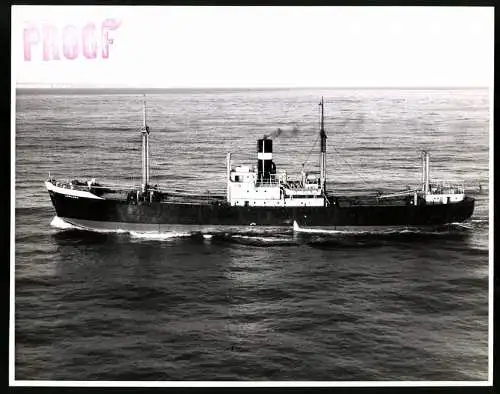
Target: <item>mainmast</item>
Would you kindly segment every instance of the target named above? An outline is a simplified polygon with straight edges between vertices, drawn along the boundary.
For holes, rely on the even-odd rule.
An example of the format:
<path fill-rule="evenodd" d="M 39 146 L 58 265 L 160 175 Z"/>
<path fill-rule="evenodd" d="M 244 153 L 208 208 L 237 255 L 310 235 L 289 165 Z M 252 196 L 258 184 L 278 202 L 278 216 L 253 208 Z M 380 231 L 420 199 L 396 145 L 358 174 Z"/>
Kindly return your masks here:
<path fill-rule="evenodd" d="M 421 174 L 422 175 L 421 188 L 422 193 L 425 193 L 426 186 L 426 151 L 422 151 L 421 154 L 422 165 Z"/>
<path fill-rule="evenodd" d="M 145 94 L 143 100 L 143 126 L 141 130 L 142 136 L 142 191 L 145 192 L 149 185 L 149 135 L 150 131 L 147 125 L 146 120 L 146 105 Z"/>
<path fill-rule="evenodd" d="M 425 155 L 426 160 L 425 171 L 426 176 L 425 181 L 425 192 L 426 196 L 429 192 L 430 188 L 430 154 L 426 150 Z"/>
<path fill-rule="evenodd" d="M 320 184 L 321 188 L 325 193 L 326 189 L 326 134 L 324 128 L 324 102 L 322 96 L 320 104 L 321 109 L 321 113 L 320 134 L 321 139 L 320 146 Z"/>
<path fill-rule="evenodd" d="M 430 187 L 430 155 L 428 151 L 422 151 L 422 192 L 427 195 L 429 193 Z"/>

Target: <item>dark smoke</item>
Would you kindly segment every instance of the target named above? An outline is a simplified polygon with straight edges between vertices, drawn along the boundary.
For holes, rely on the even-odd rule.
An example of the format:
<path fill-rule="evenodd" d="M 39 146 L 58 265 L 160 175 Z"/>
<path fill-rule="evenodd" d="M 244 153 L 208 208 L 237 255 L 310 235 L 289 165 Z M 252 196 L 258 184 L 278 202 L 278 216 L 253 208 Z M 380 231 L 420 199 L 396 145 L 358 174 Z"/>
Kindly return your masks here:
<path fill-rule="evenodd" d="M 299 130 L 297 126 L 292 127 L 294 128 L 278 128 L 273 132 L 269 134 L 264 135 L 264 138 L 276 138 L 280 136 L 280 135 L 284 133 L 286 135 L 291 135 L 293 136 L 297 134 Z"/>

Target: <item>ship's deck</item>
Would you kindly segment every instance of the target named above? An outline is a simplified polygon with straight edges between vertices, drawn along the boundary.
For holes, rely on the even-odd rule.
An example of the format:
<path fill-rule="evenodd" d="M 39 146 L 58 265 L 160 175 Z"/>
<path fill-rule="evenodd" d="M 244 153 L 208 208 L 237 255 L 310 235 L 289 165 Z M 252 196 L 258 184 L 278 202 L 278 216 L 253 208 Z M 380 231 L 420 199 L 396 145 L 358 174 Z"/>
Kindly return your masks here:
<path fill-rule="evenodd" d="M 121 201 L 125 201 L 129 202 L 137 198 L 141 192 L 141 188 L 136 185 L 117 185 L 111 184 L 103 185 L 96 183 L 90 185 L 83 182 L 75 181 L 58 181 L 51 179 L 50 181 L 53 185 L 64 188 L 89 192 L 106 200 Z M 382 198 L 376 194 L 353 194 L 344 193 L 337 195 L 329 193 L 327 194 L 328 206 L 335 205 L 340 207 L 361 206 L 402 206 L 410 204 L 413 199 L 413 195 L 398 195 Z M 154 195 L 153 199 L 155 202 L 183 204 L 227 204 L 227 199 L 225 194 L 213 193 L 208 192 L 204 193 L 188 193 L 156 186 L 149 189 Z"/>
<path fill-rule="evenodd" d="M 364 206 L 397 205 L 407 205 L 409 200 L 407 196 L 401 196 L 381 199 L 376 196 L 372 195 L 334 196 L 329 195 L 328 198 L 330 204 L 335 204 L 341 207 L 354 206 Z"/>

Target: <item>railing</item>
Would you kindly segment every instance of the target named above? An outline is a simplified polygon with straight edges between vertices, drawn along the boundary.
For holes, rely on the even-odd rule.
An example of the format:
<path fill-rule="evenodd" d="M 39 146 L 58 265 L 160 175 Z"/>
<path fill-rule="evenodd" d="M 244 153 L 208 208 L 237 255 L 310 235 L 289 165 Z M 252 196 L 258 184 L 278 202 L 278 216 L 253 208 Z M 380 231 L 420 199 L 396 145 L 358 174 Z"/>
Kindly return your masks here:
<path fill-rule="evenodd" d="M 268 179 L 261 176 L 261 177 L 257 179 L 256 184 L 257 186 L 262 187 L 272 187 L 276 186 L 280 184 L 280 179 L 277 175 L 271 174 Z"/>
<path fill-rule="evenodd" d="M 84 191 L 88 191 L 91 189 L 112 189 L 118 191 L 128 191 L 138 189 L 139 187 L 135 185 L 111 184 L 109 183 L 105 185 L 95 184 L 91 183 L 90 186 L 88 184 L 76 183 L 73 181 L 62 180 L 60 181 L 53 179 L 49 180 L 54 186 L 62 188 L 77 190 Z"/>
<path fill-rule="evenodd" d="M 168 194 L 170 195 L 164 196 L 163 201 L 180 204 L 195 204 L 199 205 L 212 204 L 217 204 L 222 205 L 227 203 L 226 197 L 216 196 L 211 196 L 197 195 L 199 196 L 192 195 L 188 196 L 188 195 L 184 196 L 172 195 Z"/>
<path fill-rule="evenodd" d="M 200 190 L 195 188 L 189 189 L 182 189 L 174 188 L 163 185 L 150 185 L 148 189 L 152 190 L 167 193 L 170 195 L 177 195 L 184 196 L 204 194 L 199 191 Z M 106 182 L 105 184 L 91 184 L 90 188 L 98 190 L 107 189 L 111 189 L 117 191 L 123 191 L 140 190 L 142 185 L 132 184 L 124 184 L 110 183 Z M 86 191 L 89 191 L 89 184 L 81 182 L 77 184 L 69 180 L 57 180 L 53 178 L 47 180 L 57 187 Z M 225 195 L 225 189 L 221 188 L 217 188 L 206 192 L 207 195 L 216 196 Z"/>
<path fill-rule="evenodd" d="M 378 199 L 390 198 L 394 197 L 398 197 L 402 196 L 409 195 L 420 192 L 422 190 L 418 189 L 414 189 L 412 190 L 408 190 L 382 195 L 377 196 Z"/>
<path fill-rule="evenodd" d="M 465 190 L 463 182 L 458 182 L 442 180 L 435 180 L 429 183 L 429 190 L 431 194 L 464 194 L 464 190 Z"/>
<path fill-rule="evenodd" d="M 225 202 L 227 198 L 220 190 L 219 193 L 213 191 L 204 193 L 191 193 L 181 192 L 177 190 L 168 189 L 164 187 L 150 187 L 150 191 L 162 193 L 161 197 L 163 201 L 168 201 L 177 203 L 194 204 L 202 204 L 213 203 L 220 204 Z M 59 181 L 52 178 L 48 180 L 54 185 L 61 188 L 85 191 L 103 191 L 110 190 L 113 192 L 127 192 L 140 191 L 141 187 L 137 185 L 123 185 L 107 183 L 106 185 L 92 184 L 91 185 L 75 184 L 74 181 L 63 180 Z"/>

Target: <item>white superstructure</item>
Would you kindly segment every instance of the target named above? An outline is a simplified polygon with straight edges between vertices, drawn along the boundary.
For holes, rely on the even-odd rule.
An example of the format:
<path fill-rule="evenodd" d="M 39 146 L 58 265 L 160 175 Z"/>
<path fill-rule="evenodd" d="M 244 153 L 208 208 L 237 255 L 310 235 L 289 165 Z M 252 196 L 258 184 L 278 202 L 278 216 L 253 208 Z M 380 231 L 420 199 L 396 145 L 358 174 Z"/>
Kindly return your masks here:
<path fill-rule="evenodd" d="M 463 183 L 443 181 L 430 181 L 430 154 L 426 151 L 422 151 L 422 183 L 420 189 L 412 190 L 396 193 L 388 194 L 378 197 L 380 199 L 388 198 L 397 196 L 410 195 L 414 196 L 411 202 L 413 205 L 426 204 L 443 204 L 456 203 L 465 199 L 465 191 Z"/>
<path fill-rule="evenodd" d="M 421 192 L 427 204 L 444 204 L 462 201 L 465 197 L 464 185 L 459 183 L 455 183 L 444 181 L 437 181 L 431 182 L 430 177 L 430 154 L 426 151 L 422 151 L 422 178 L 423 180 Z"/>
<path fill-rule="evenodd" d="M 282 172 L 277 174 L 272 174 L 267 178 L 259 178 L 259 172 L 255 167 L 243 166 L 232 167 L 230 153 L 228 156 L 228 194 L 227 198 L 230 205 L 235 206 L 263 206 L 286 207 L 312 206 L 323 207 L 327 203 L 317 175 L 303 173 L 302 181 L 288 181 L 286 172 Z"/>

